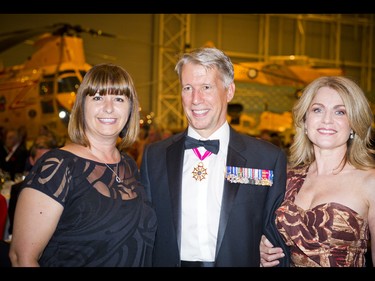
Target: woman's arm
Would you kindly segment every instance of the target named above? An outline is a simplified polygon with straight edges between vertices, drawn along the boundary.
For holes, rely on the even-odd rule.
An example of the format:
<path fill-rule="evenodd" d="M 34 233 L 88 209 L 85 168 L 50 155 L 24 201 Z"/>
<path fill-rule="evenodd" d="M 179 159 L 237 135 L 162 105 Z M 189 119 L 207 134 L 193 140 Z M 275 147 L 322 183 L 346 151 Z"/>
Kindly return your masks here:
<path fill-rule="evenodd" d="M 59 221 L 61 215 L 63 211 L 63 207 L 62 205 L 45 194 L 37 190 L 29 188 L 24 188 L 21 192 L 18 199 L 15 214 L 12 238 L 9 255 L 13 267 L 35 267 L 39 266 L 38 261 L 43 251 L 53 234 Z"/>

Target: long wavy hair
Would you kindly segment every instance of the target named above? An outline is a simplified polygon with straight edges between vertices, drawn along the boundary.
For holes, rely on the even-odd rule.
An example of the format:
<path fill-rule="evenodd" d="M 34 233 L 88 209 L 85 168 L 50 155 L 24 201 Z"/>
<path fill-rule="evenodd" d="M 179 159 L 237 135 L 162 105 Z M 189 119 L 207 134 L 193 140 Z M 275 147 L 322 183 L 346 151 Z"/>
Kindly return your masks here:
<path fill-rule="evenodd" d="M 309 84 L 304 90 L 302 95 L 292 109 L 294 125 L 296 132 L 293 142 L 290 148 L 289 164 L 291 168 L 300 165 L 310 165 L 315 159 L 313 145 L 305 133 L 305 126 L 306 114 L 318 90 L 323 87 L 328 87 L 336 91 L 340 96 L 345 106 L 350 127 L 354 131 L 353 138 L 348 137 L 347 146 L 347 151 L 342 163 L 342 168 L 345 163 L 349 163 L 355 167 L 363 170 L 375 167 L 374 155 L 375 151 L 371 148 L 372 126 L 374 119 L 368 100 L 360 87 L 352 80 L 346 77 L 340 76 L 326 76 L 318 78 Z"/>

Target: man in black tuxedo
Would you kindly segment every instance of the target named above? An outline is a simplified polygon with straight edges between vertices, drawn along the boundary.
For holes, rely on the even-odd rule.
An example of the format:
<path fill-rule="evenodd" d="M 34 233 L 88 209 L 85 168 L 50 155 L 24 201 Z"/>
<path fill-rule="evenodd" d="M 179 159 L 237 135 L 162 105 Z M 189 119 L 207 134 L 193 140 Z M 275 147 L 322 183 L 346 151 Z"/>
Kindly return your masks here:
<path fill-rule="evenodd" d="M 20 131 L 15 129 L 11 129 L 6 132 L 6 135 L 4 145 L 0 147 L 0 167 L 3 171 L 8 172 L 10 176 L 10 180 L 14 181 L 16 173 L 22 173 L 24 170 L 26 160 L 29 155 L 25 144 L 22 138 Z"/>
<path fill-rule="evenodd" d="M 175 69 L 179 77 L 182 89 L 182 103 L 189 125 L 186 130 L 165 140 L 148 145 L 144 151 L 141 167 L 141 179 L 157 212 L 158 224 L 152 266 L 172 267 L 260 267 L 259 243 L 262 234 L 266 234 L 274 245 L 282 247 L 286 256 L 280 260 L 280 266 L 289 266 L 288 250 L 285 245 L 275 226 L 275 211 L 284 197 L 286 178 L 286 155 L 280 148 L 268 142 L 236 132 L 227 122 L 227 106 L 235 94 L 234 70 L 230 59 L 221 51 L 215 48 L 202 48 L 183 55 L 178 62 Z M 214 141 L 207 144 L 207 140 Z"/>

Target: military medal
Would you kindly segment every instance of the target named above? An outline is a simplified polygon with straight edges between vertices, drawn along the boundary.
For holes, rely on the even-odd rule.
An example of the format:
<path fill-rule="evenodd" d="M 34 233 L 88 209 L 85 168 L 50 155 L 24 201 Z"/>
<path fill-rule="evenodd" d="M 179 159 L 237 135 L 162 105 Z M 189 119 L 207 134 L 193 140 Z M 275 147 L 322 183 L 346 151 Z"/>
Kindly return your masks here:
<path fill-rule="evenodd" d="M 273 176 L 274 178 L 273 170 L 259 169 L 239 167 L 227 166 L 226 178 L 229 182 L 234 183 L 249 184 L 253 185 L 268 186 L 273 186 Z"/>
<path fill-rule="evenodd" d="M 199 180 L 200 181 L 204 179 L 207 174 L 207 170 L 204 166 L 202 162 L 199 162 L 197 166 L 198 167 L 195 167 L 192 173 L 195 180 Z"/>
<path fill-rule="evenodd" d="M 196 180 L 203 181 L 201 180 L 205 179 L 208 174 L 207 172 L 207 168 L 204 168 L 203 162 L 199 162 L 197 166 L 195 167 L 194 168 L 192 172 L 193 178 Z M 207 151 L 205 152 L 203 156 L 200 153 L 197 148 L 193 148 L 193 150 L 197 157 L 202 161 L 207 157 L 211 155 L 212 153 L 213 152 Z"/>

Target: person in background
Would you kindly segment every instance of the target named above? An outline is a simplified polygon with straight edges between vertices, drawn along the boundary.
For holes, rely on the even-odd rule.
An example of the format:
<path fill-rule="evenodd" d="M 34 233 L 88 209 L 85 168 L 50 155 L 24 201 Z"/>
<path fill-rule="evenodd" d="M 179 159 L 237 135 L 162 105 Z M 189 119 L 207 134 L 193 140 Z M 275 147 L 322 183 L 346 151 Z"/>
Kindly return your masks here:
<path fill-rule="evenodd" d="M 28 149 L 27 143 L 28 137 L 27 129 L 26 125 L 22 125 L 18 128 L 18 132 L 20 140 L 20 145 L 27 149 Z"/>
<path fill-rule="evenodd" d="M 8 209 L 6 197 L 2 194 L 0 192 L 0 233 L 1 237 L 0 241 L 3 238 L 5 231 L 7 219 Z"/>
<path fill-rule="evenodd" d="M 10 174 L 10 180 L 14 181 L 16 173 L 23 173 L 25 165 L 26 160 L 28 156 L 28 152 L 24 144 L 24 140 L 22 135 L 21 135 L 19 130 L 15 129 L 9 129 L 6 133 L 5 141 L 3 147 L 0 148 L 0 169 Z"/>
<path fill-rule="evenodd" d="M 153 256 L 153 266 L 160 267 L 259 267 L 260 263 L 259 242 L 262 234 L 266 234 L 276 246 L 286 247 L 275 226 L 275 210 L 281 203 L 284 196 L 286 179 L 286 155 L 280 148 L 268 142 L 236 132 L 226 121 L 228 103 L 232 100 L 235 90 L 233 66 L 229 58 L 217 48 L 202 48 L 182 55 L 175 68 L 180 80 L 182 103 L 189 125 L 185 130 L 159 142 L 151 143 L 145 147 L 141 165 L 141 179 L 157 212 L 158 226 Z M 286 257 L 280 263 L 288 265 Z"/>
<path fill-rule="evenodd" d="M 139 141 L 137 146 L 138 150 L 136 161 L 139 168 L 140 168 L 141 165 L 144 148 L 146 146 L 151 143 L 158 141 L 162 139 L 162 133 L 161 129 L 158 126 L 154 125 L 150 125 L 148 129 L 145 137 Z"/>
<path fill-rule="evenodd" d="M 368 102 L 363 92 L 355 82 L 345 77 L 319 77 L 308 85 L 294 107 L 293 111 L 296 133 L 290 149 L 287 189 L 284 202 L 276 211 L 276 221 L 277 227 L 290 249 L 291 255 L 291 265 L 297 267 L 367 267 L 365 256 L 371 236 L 375 238 L 375 164 L 373 156 L 374 151 L 370 147 L 373 116 Z M 278 264 L 283 251 L 280 247 L 273 247 L 274 243 L 268 241 L 265 234 L 260 244 L 262 266 L 273 266 Z M 375 245 L 372 244 L 371 254 L 373 261 L 375 257 Z"/>
<path fill-rule="evenodd" d="M 3 239 L 4 234 L 6 231 L 7 219 L 8 207 L 7 200 L 4 195 L 3 196 L 0 192 L 0 233 L 1 237 L 0 242 L 0 268 L 5 267 L 10 267 L 11 265 L 9 258 L 9 242 L 4 240 Z"/>
<path fill-rule="evenodd" d="M 79 87 L 68 127 L 68 131 L 71 141 L 63 147 L 46 152 L 33 167 L 26 177 L 18 199 L 15 214 L 12 239 L 9 255 L 13 266 L 32 267 L 36 266 L 51 267 L 130 267 L 151 266 L 151 260 L 157 223 L 155 213 L 139 180 L 139 173 L 135 161 L 126 154 L 121 154 L 116 146 L 119 136 L 121 140 L 120 149 L 131 145 L 137 137 L 139 128 L 139 107 L 137 95 L 131 76 L 122 67 L 111 64 L 97 64 L 88 71 Z"/>
<path fill-rule="evenodd" d="M 23 175 L 24 175 L 30 171 L 40 157 L 52 149 L 57 148 L 56 140 L 51 136 L 39 135 L 34 141 L 30 149 L 29 156 L 26 162 L 25 169 Z M 8 213 L 9 223 L 8 234 L 12 236 L 15 209 L 18 198 L 19 193 L 22 186 L 24 182 L 22 180 L 12 185 L 11 190 L 8 208 Z"/>
<path fill-rule="evenodd" d="M 57 143 L 57 139 L 55 135 L 51 134 L 39 134 L 34 141 L 31 146 L 29 150 L 29 156 L 26 160 L 25 166 L 24 169 L 24 173 L 28 173 L 34 165 L 37 160 L 46 152 L 51 149 L 59 147 Z"/>
<path fill-rule="evenodd" d="M 0 267 L 10 267 L 11 263 L 9 257 L 9 242 L 11 241 L 13 228 L 14 216 L 15 209 L 18 198 L 19 193 L 21 188 L 23 184 L 23 179 L 22 181 L 17 182 L 11 186 L 10 193 L 9 203 L 5 203 L 6 210 L 5 217 L 9 223 L 8 224 L 7 231 L 0 232 L 0 233 L 4 233 L 5 240 L 1 241 L 0 248 Z M 42 155 L 46 152 L 54 148 L 56 148 L 56 144 L 55 140 L 47 136 L 39 135 L 35 140 L 30 149 L 30 154 L 28 158 L 24 173 L 21 175 L 25 175 Z"/>

